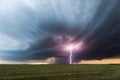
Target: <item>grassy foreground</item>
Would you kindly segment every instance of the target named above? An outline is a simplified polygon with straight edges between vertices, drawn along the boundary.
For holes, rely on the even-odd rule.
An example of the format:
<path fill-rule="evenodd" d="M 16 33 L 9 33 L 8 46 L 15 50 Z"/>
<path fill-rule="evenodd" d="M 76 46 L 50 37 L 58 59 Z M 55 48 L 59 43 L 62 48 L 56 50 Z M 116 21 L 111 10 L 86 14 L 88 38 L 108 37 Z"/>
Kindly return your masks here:
<path fill-rule="evenodd" d="M 120 65 L 0 65 L 0 80 L 120 80 Z"/>

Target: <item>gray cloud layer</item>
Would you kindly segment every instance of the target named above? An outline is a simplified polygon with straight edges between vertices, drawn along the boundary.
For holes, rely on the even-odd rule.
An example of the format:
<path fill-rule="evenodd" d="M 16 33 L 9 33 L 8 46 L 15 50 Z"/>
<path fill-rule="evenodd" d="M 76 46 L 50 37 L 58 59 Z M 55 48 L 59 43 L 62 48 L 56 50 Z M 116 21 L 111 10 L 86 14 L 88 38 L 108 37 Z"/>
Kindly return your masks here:
<path fill-rule="evenodd" d="M 81 51 L 76 52 L 76 55 L 74 55 L 74 61 L 78 61 L 84 59 L 101 59 L 109 57 L 112 57 L 120 54 L 120 45 L 119 41 L 120 37 L 119 38 L 120 27 L 119 29 L 120 23 L 120 1 L 118 0 L 38 0 L 8 0 L 1 0 L 0 3 L 0 55 L 5 58 L 0 58 L 3 60 L 25 61 L 33 60 L 46 59 L 50 57 L 56 57 L 60 59 L 56 61 L 58 62 L 56 63 L 63 63 L 63 62 L 67 63 L 67 57 L 65 53 L 60 50 L 61 49 L 60 45 L 63 45 L 67 43 L 79 42 L 79 41 L 83 40 L 85 48 Z"/>

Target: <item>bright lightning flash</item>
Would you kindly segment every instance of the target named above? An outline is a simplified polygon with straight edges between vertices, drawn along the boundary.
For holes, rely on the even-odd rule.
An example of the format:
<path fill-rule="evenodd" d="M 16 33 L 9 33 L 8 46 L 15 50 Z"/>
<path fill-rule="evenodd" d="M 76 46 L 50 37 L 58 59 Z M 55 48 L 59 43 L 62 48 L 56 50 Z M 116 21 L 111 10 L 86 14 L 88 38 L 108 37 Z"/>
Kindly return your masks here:
<path fill-rule="evenodd" d="M 69 53 L 69 64 L 72 64 L 73 62 L 73 53 L 74 51 L 78 51 L 78 50 L 82 49 L 83 45 L 83 42 L 79 42 L 81 43 L 73 44 L 68 44 L 66 47 L 66 49 Z"/>
<path fill-rule="evenodd" d="M 74 46 L 70 45 L 69 47 L 68 45 L 69 55 L 69 64 L 72 64 L 72 59 Z"/>

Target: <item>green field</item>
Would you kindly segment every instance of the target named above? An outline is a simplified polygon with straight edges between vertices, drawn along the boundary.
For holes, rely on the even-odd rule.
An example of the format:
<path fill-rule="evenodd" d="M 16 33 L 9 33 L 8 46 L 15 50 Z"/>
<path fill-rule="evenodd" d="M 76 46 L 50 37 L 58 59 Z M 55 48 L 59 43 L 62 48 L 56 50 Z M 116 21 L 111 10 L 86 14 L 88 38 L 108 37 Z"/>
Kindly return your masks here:
<path fill-rule="evenodd" d="M 120 80 L 120 65 L 0 65 L 0 80 Z"/>

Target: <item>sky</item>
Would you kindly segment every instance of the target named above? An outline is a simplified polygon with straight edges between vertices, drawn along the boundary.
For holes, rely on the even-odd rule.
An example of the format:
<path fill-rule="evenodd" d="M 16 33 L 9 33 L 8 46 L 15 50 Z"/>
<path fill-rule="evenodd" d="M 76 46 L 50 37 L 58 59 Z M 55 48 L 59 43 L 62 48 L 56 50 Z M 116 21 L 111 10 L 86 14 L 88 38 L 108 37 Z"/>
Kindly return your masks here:
<path fill-rule="evenodd" d="M 120 1 L 118 0 L 0 0 L 0 64 L 68 64 L 69 62 L 69 51 L 66 50 L 66 47 L 72 44 L 73 45 L 77 45 L 77 48 L 73 50 L 73 63 L 81 64 L 82 63 L 96 64 L 96 60 L 97 61 L 101 64 L 101 63 L 105 63 L 106 64 L 120 62 L 120 8 Z"/>

